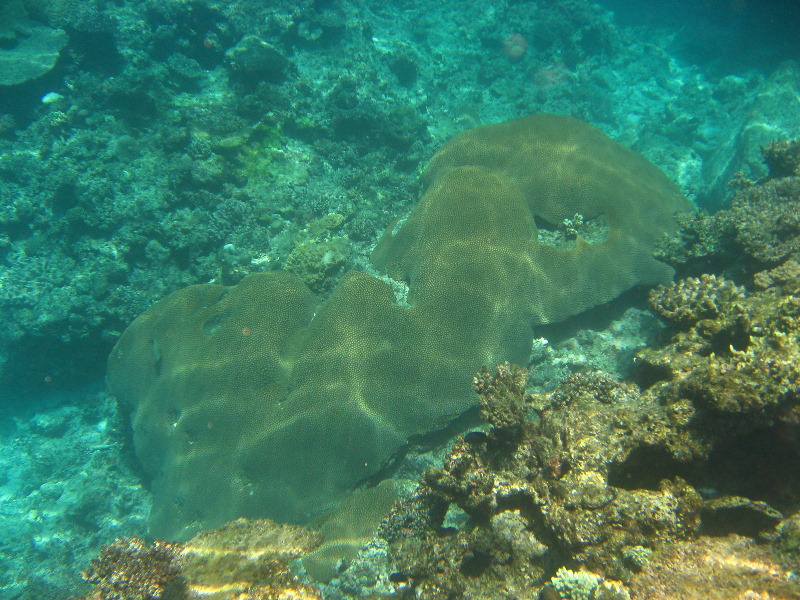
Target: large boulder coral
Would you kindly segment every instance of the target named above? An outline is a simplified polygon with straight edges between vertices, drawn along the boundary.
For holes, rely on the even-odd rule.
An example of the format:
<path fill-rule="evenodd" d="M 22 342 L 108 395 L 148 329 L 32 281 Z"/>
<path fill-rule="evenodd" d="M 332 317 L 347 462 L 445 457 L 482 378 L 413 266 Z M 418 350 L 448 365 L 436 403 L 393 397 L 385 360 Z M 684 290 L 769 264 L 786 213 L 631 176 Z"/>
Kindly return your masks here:
<path fill-rule="evenodd" d="M 672 269 L 652 256 L 653 247 L 663 234 L 676 228 L 674 213 L 690 211 L 690 205 L 671 182 L 647 159 L 608 138 L 600 130 L 566 116 L 540 114 L 463 132 L 436 154 L 424 174 L 428 190 L 399 231 L 389 230 L 376 248 L 373 260 L 395 278 L 410 282 L 409 301 L 413 304 L 424 303 L 468 282 L 485 292 L 496 282 L 493 293 L 498 297 L 528 298 L 528 304 L 511 309 L 526 322 L 554 323 L 612 299 L 636 285 L 657 283 L 671 278 Z M 576 239 L 545 243 L 540 230 L 556 226 L 577 216 L 594 231 L 592 243 L 579 234 Z"/>
<path fill-rule="evenodd" d="M 234 287 L 200 285 L 181 290 L 153 306 L 126 330 L 108 360 L 109 389 L 131 413 L 136 452 L 152 483 L 154 498 L 152 534 L 173 539 L 239 516 L 301 521 L 333 505 L 358 483 L 377 474 L 410 437 L 440 429 L 473 405 L 468 383 L 471 374 L 485 364 L 528 359 L 532 324 L 557 321 L 613 298 L 633 286 L 665 281 L 672 270 L 651 257 L 654 240 L 674 227 L 673 213 L 690 207 L 673 185 L 647 160 L 617 144 L 588 124 L 563 116 L 537 115 L 461 134 L 433 158 L 426 174 L 427 192 L 405 221 L 390 228 L 375 250 L 372 261 L 396 282 L 359 272 L 348 274 L 321 304 L 298 278 L 285 272 L 251 275 Z M 594 227 L 592 237 L 544 243 L 540 228 L 578 215 Z"/>
<path fill-rule="evenodd" d="M 10 86 L 24 83 L 38 78 L 46 74 L 55 66 L 61 51 L 68 41 L 67 35 L 63 30 L 51 28 L 39 23 L 25 19 L 21 19 L 0 27 L 0 53 L 0 86 Z"/>

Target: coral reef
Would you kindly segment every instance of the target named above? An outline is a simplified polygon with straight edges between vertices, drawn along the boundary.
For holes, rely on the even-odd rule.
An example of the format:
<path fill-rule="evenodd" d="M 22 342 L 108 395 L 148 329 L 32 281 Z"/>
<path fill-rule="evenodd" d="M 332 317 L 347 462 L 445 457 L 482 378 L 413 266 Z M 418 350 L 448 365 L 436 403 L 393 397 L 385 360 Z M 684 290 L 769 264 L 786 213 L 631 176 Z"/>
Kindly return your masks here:
<path fill-rule="evenodd" d="M 663 320 L 673 325 L 693 326 L 701 320 L 722 317 L 728 318 L 737 312 L 737 302 L 745 298 L 745 290 L 732 282 L 712 275 L 703 274 L 700 278 L 688 278 L 669 285 L 656 287 L 649 293 L 649 304 L 652 311 Z"/>
<path fill-rule="evenodd" d="M 671 270 L 650 257 L 653 240 L 670 226 L 671 212 L 686 202 L 653 165 L 586 124 L 567 117 L 541 115 L 476 130 L 456 139 L 431 161 L 428 190 L 402 227 L 391 227 L 373 252 L 374 263 L 408 286 L 407 305 L 399 304 L 385 280 L 351 271 L 320 305 L 300 280 L 286 273 L 253 274 L 231 289 L 216 285 L 194 286 L 178 292 L 152 307 L 126 330 L 108 360 L 109 389 L 132 411 L 136 453 L 154 481 L 153 533 L 171 539 L 187 527 L 210 526 L 242 514 L 298 520 L 323 511 L 364 478 L 373 475 L 409 437 L 439 429 L 470 407 L 467 378 L 488 359 L 528 357 L 530 323 L 560 319 L 614 297 L 632 285 L 662 280 Z M 559 211 L 572 215 L 579 209 L 594 216 L 608 213 L 609 239 L 594 245 L 580 239 L 571 251 L 536 243 L 534 213 L 556 221 Z M 318 256 L 302 245 L 287 266 L 301 268 L 300 257 Z M 310 227 L 309 236 L 322 236 L 332 225 Z M 568 207 L 556 207 L 562 194 Z M 602 286 L 592 278 L 604 272 Z"/>
<path fill-rule="evenodd" d="M 800 419 L 800 346 L 797 341 L 800 330 L 800 264 L 792 260 L 778 267 L 757 274 L 754 279 L 754 289 L 748 296 L 727 281 L 709 276 L 696 280 L 682 280 L 665 289 L 653 292 L 650 299 L 654 311 L 671 323 L 687 327 L 687 331 L 677 334 L 665 347 L 645 349 L 639 352 L 636 360 L 640 381 L 650 384 L 656 379 L 666 395 L 706 405 L 723 414 L 739 412 L 750 413 L 752 418 L 767 423 L 783 422 L 792 423 Z M 682 298 L 688 299 L 680 310 L 675 310 Z"/>
<path fill-rule="evenodd" d="M 528 376 L 527 371 L 516 365 L 511 365 L 504 363 L 496 367 L 497 374 L 493 375 L 484 367 L 479 375 L 473 379 L 473 389 L 478 394 L 481 418 L 491 427 L 490 431 L 493 436 L 512 439 L 522 432 L 527 416 L 530 411 L 529 399 L 525 393 Z"/>
<path fill-rule="evenodd" d="M 678 282 L 651 295 L 651 304 L 668 319 L 670 337 L 664 347 L 639 351 L 635 378 L 641 387 L 595 372 L 566 377 L 551 394 L 526 394 L 522 370 L 501 364 L 494 375 L 483 373 L 475 379 L 483 416 L 492 420 L 486 434 L 462 436 L 452 448 L 442 468 L 428 471 L 415 494 L 397 506 L 380 532 L 388 547 L 389 568 L 412 594 L 434 599 L 465 595 L 476 598 L 495 598 L 499 589 L 518 598 L 542 590 L 542 598 L 634 598 L 665 597 L 703 597 L 719 584 L 710 597 L 731 597 L 750 588 L 769 598 L 797 595 L 795 522 L 800 503 L 800 482 L 796 469 L 800 456 L 800 381 L 797 371 L 799 265 L 792 261 L 755 277 L 760 286 L 748 295 L 720 277 Z M 525 405 L 534 408 L 538 417 L 521 423 L 522 430 L 506 428 L 508 407 Z M 469 517 L 456 529 L 446 527 L 446 517 L 456 506 Z M 670 574 L 686 559 L 693 567 L 685 581 Z M 770 549 L 752 546 L 752 539 L 773 541 Z M 676 314 L 677 298 L 685 298 L 687 309 Z M 629 592 L 611 581 L 631 583 Z M 735 577 L 749 566 L 747 580 Z M 589 570 L 578 577 L 576 567 Z"/>
<path fill-rule="evenodd" d="M 616 143 L 588 124 L 561 115 L 537 115 L 461 134 L 434 157 L 426 175 L 428 189 L 405 222 L 389 228 L 373 252 L 373 262 L 395 279 L 394 289 L 407 285 L 407 296 L 398 299 L 386 278 L 351 270 L 323 303 L 318 301 L 300 279 L 282 271 L 247 276 L 235 287 L 206 284 L 180 290 L 150 308 L 125 331 L 108 359 L 108 381 L 111 392 L 131 411 L 136 453 L 153 481 L 155 504 L 151 523 L 153 534 L 169 539 L 243 515 L 302 521 L 331 507 L 359 482 L 377 473 L 410 437 L 442 429 L 473 404 L 466 383 L 479 366 L 509 358 L 521 362 L 529 357 L 531 323 L 559 320 L 613 298 L 633 286 L 665 280 L 672 270 L 651 257 L 654 240 L 672 226 L 672 212 L 689 206 L 672 184 L 648 160 Z M 556 248 L 536 241 L 537 218 L 554 222 L 579 210 L 592 218 L 607 215 L 608 238 L 595 244 L 578 238 L 571 249 Z M 325 258 L 331 251 L 321 240 L 310 247 L 301 245 L 286 266 L 324 276 Z M 324 236 L 338 219 L 310 226 L 309 236 Z M 307 267 L 312 258 L 323 266 Z"/>
<path fill-rule="evenodd" d="M 148 544 L 138 538 L 131 538 L 126 540 L 119 539 L 102 549 L 99 557 L 93 560 L 91 566 L 84 574 L 85 580 L 96 586 L 96 591 L 91 597 L 104 600 L 158 600 L 164 598 L 179 598 L 183 596 L 181 570 L 177 563 L 180 547 L 166 542 L 158 541 Z"/>
<path fill-rule="evenodd" d="M 601 372 L 583 372 L 566 377 L 552 393 L 528 393 L 526 370 L 503 362 L 492 373 L 485 369 L 472 379 L 486 428 L 459 436 L 442 465 L 426 472 L 416 490 L 394 506 L 365 550 L 353 555 L 369 534 L 331 520 L 324 553 L 309 552 L 309 565 L 321 559 L 317 578 L 330 583 L 329 591 L 357 597 L 369 592 L 433 600 L 466 596 L 474 598 L 525 597 L 620 600 L 665 597 L 734 597 L 789 598 L 798 597 L 800 482 L 796 466 L 800 461 L 800 263 L 791 259 L 754 275 L 748 292 L 719 275 L 684 279 L 650 293 L 651 309 L 667 323 L 660 345 L 637 351 L 632 382 L 623 382 Z M 367 504 L 379 516 L 395 498 L 390 494 L 387 502 Z M 341 555 L 352 564 L 343 574 L 335 562 Z"/>
<path fill-rule="evenodd" d="M 584 1 L 463 5 L 459 3 L 393 5 L 276 0 L 268 6 L 255 0 L 112 3 L 89 0 L 11 0 L 1 3 L 0 35 L 9 73 L 22 65 L 12 24 L 27 23 L 67 34 L 53 69 L 25 83 L 0 87 L 0 190 L 6 201 L 0 213 L 0 256 L 11 275 L 2 286 L 10 299 L 0 299 L 3 320 L 16 326 L 0 333 L 0 363 L 3 388 L 10 393 L 32 395 L 47 389 L 39 376 L 32 379 L 21 366 L 35 363 L 32 373 L 47 369 L 60 390 L 103 377 L 99 356 L 108 352 L 127 323 L 157 299 L 188 284 L 212 281 L 233 285 L 246 274 L 280 267 L 295 246 L 295 233 L 316 217 L 335 210 L 349 218 L 340 235 L 355 240 L 347 266 L 363 263 L 379 229 L 409 206 L 417 188 L 414 174 L 439 145 L 466 127 L 503 121 L 533 111 L 568 114 L 601 126 L 618 141 L 649 157 L 692 197 L 722 196 L 732 172 L 759 169 L 758 145 L 792 132 L 797 116 L 798 69 L 789 61 L 767 78 L 750 72 L 710 79 L 696 64 L 677 65 L 658 32 L 637 33 L 599 6 Z M 509 62 L 501 44 L 510 31 L 524 36 L 530 48 L 517 62 Z M 31 295 L 24 292 L 44 259 L 63 266 L 54 280 L 43 276 Z M 265 150 L 257 141 L 261 129 L 281 131 L 281 143 Z M 57 346 L 44 365 L 42 348 Z M 236 249 L 236 265 L 229 267 L 230 246 Z M 250 146 L 258 160 L 241 160 Z"/>
<path fill-rule="evenodd" d="M 746 471 L 769 468 L 777 453 L 763 454 L 748 436 L 762 428 L 750 415 L 739 415 L 735 428 L 718 428 L 711 440 L 705 417 L 710 409 L 702 403 L 692 406 L 658 383 L 643 390 L 600 373 L 575 375 L 563 381 L 552 394 L 526 394 L 524 370 L 506 363 L 473 379 L 488 429 L 458 437 L 443 466 L 427 472 L 414 492 L 395 504 L 369 545 L 358 519 L 364 510 L 357 497 L 316 534 L 297 527 L 240 519 L 216 531 L 203 532 L 184 545 L 156 543 L 149 548 L 136 540 L 112 544 L 95 562 L 89 576 L 99 586 L 86 598 L 194 598 L 213 593 L 215 598 L 340 598 L 381 597 L 439 599 L 466 597 L 481 599 L 536 597 L 546 600 L 637 600 L 647 598 L 800 598 L 797 523 L 800 505 L 800 481 L 788 480 L 779 499 L 767 493 L 768 499 L 797 514 L 786 519 L 766 502 L 732 495 L 732 488 L 708 492 L 718 469 L 728 470 L 741 458 L 728 452 L 731 435 L 754 455 Z M 330 562 L 343 542 L 353 551 L 365 544 L 350 568 L 324 587 L 302 583 L 288 571 L 287 561 L 299 557 Z M 788 424 L 779 452 L 788 455 L 783 471 L 769 474 L 777 481 L 793 475 L 800 447 L 797 419 Z M 395 497 L 392 491 L 379 511 L 371 501 L 366 508 L 379 517 Z M 464 518 L 447 518 L 455 510 L 463 511 Z M 534 419 L 523 417 L 533 407 Z M 140 569 L 155 560 L 155 568 Z"/>
<path fill-rule="evenodd" d="M 694 537 L 700 526 L 703 501 L 699 493 L 676 474 L 632 486 L 618 472 L 641 449 L 668 443 L 687 445 L 674 434 L 671 419 L 654 398 L 639 395 L 636 387 L 600 374 L 570 376 L 553 394 L 528 399 L 535 405 L 545 403 L 539 419 L 526 421 L 521 435 L 502 436 L 503 429 L 490 428 L 486 440 L 471 441 L 464 437 L 455 444 L 442 468 L 427 473 L 414 497 L 401 503 L 389 518 L 381 534 L 390 542 L 390 553 L 397 569 L 424 598 L 444 598 L 453 593 L 467 593 L 476 598 L 490 598 L 500 588 L 522 595 L 535 593 L 564 563 L 582 566 L 607 578 L 628 579 L 636 569 L 632 556 L 637 548 L 652 548 L 654 543 Z M 519 371 L 502 365 L 489 384 L 481 383 L 482 403 L 517 403 L 525 397 L 512 379 Z M 469 516 L 468 522 L 456 531 L 440 531 L 446 510 L 455 504 Z"/>
<path fill-rule="evenodd" d="M 240 519 L 215 530 L 204 531 L 185 544 L 174 544 L 158 541 L 148 544 L 137 538 L 118 540 L 104 548 L 84 576 L 94 587 L 84 600 L 189 600 L 212 597 L 218 600 L 232 600 L 246 598 L 254 600 L 321 600 L 321 595 L 311 587 L 303 584 L 291 573 L 288 563 L 319 545 L 319 536 L 308 530 L 263 520 L 253 521 Z"/>
<path fill-rule="evenodd" d="M 550 586 L 558 593 L 560 598 L 571 600 L 589 600 L 595 597 L 594 594 L 596 589 L 602 580 L 598 575 L 584 571 L 574 572 L 562 566 L 550 580 Z"/>
<path fill-rule="evenodd" d="M 318 285 L 326 295 L 343 270 L 365 264 L 379 232 L 417 198 L 419 166 L 446 140 L 467 127 L 500 122 L 535 111 L 571 115 L 591 123 L 660 166 L 687 196 L 712 209 L 724 200 L 730 175 L 741 169 L 754 180 L 765 173 L 758 146 L 780 137 L 797 137 L 800 70 L 794 61 L 766 65 L 765 55 L 796 59 L 797 36 L 779 39 L 780 26 L 791 27 L 797 9 L 787 6 L 769 28 L 769 42 L 748 40 L 757 52 L 713 52 L 714 66 L 680 59 L 667 28 L 627 27 L 623 14 L 586 1 L 476 2 L 257 0 L 4 0 L 0 2 L 1 78 L 32 66 L 43 75 L 0 89 L 0 321 L 0 409 L 4 410 L 0 481 L 5 528 L 0 545 L 0 597 L 18 600 L 64 597 L 87 553 L 120 535 L 145 535 L 142 514 L 149 512 L 150 494 L 129 471 L 126 446 L 109 435 L 115 421 L 108 404 L 96 394 L 84 398 L 82 384 L 102 381 L 106 357 L 125 327 L 159 298 L 198 281 L 234 285 L 250 273 L 283 268 L 308 224 L 333 211 L 346 218 L 335 235 L 350 241 L 346 259 Z M 615 330 L 578 332 L 573 340 L 550 337 L 553 363 L 537 369 L 537 389 L 550 390 L 560 376 L 599 365 L 621 374 L 631 352 L 642 343 L 633 320 Z M 608 224 L 574 213 L 563 223 L 538 224 L 541 241 L 554 228 L 562 238 L 608 234 Z M 28 27 L 50 32 L 63 49 L 45 51 L 34 66 L 22 59 Z M 756 22 L 764 3 L 702 2 L 702 6 L 724 5 L 728 15 L 746 15 L 746 28 Z M 720 28 L 683 17 L 678 37 L 693 41 Z M 529 50 L 515 62 L 509 61 L 502 44 L 510 31 L 525 37 Z M 465 370 L 459 393 L 468 394 L 469 378 L 480 365 L 504 358 L 489 356 Z M 743 68 L 738 61 L 755 56 L 765 72 Z M 750 279 L 718 273 L 752 291 Z M 192 435 L 211 424 L 198 419 Z M 401 304 L 404 283 L 392 289 Z M 422 373 L 436 370 L 435 365 L 420 363 Z M 60 393 L 79 390 L 79 400 Z"/>
<path fill-rule="evenodd" d="M 655 253 L 659 258 L 674 266 L 681 276 L 713 272 L 727 277 L 740 284 L 749 284 L 754 274 L 770 267 L 774 267 L 789 259 L 800 260 L 800 176 L 769 177 L 758 183 L 744 181 L 734 195 L 730 207 L 710 215 L 699 213 L 688 214 L 679 218 L 680 228 L 677 234 L 666 238 Z M 785 173 L 785 169 L 776 168 L 778 173 Z"/>

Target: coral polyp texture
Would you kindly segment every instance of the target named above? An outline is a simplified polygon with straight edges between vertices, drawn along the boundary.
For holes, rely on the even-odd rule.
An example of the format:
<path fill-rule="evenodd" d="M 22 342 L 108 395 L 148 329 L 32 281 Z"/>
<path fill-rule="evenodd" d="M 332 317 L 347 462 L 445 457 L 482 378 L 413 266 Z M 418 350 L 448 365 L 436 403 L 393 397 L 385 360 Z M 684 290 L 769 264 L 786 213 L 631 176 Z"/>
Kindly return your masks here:
<path fill-rule="evenodd" d="M 165 597 L 181 597 L 174 594 L 184 587 L 178 562 L 181 547 L 160 541 L 149 544 L 138 538 L 134 537 L 123 540 L 119 539 L 103 548 L 99 557 L 93 560 L 89 569 L 83 573 L 84 580 L 96 586 L 94 592 L 90 597 L 99 600 L 157 600 L 172 590 L 173 594 Z"/>
<path fill-rule="evenodd" d="M 507 304 L 498 298 L 528 298 L 521 308 L 506 308 L 530 323 L 556 322 L 612 299 L 635 285 L 662 282 L 672 277 L 672 269 L 652 257 L 654 243 L 665 233 L 675 229 L 674 213 L 690 211 L 690 205 L 671 182 L 647 159 L 608 138 L 599 129 L 565 116 L 540 114 L 471 130 L 458 135 L 433 157 L 424 175 L 428 190 L 398 232 L 390 228 L 377 247 L 372 259 L 392 277 L 410 282 L 409 301 L 414 304 L 470 284 L 468 274 L 481 278 L 471 284 L 480 285 L 493 280 L 511 287 L 495 286 L 496 310 Z M 536 238 L 542 226 L 552 227 L 579 214 L 584 221 L 603 223 L 606 229 L 604 240 L 591 244 L 579 236 L 565 247 L 554 247 Z"/>
<path fill-rule="evenodd" d="M 408 286 L 407 298 L 398 299 L 386 279 L 360 272 L 349 272 L 324 302 L 316 298 L 296 275 L 275 272 L 248 276 L 236 286 L 196 285 L 172 294 L 149 309 L 124 332 L 108 360 L 109 389 L 132 414 L 135 450 L 153 485 L 152 534 L 172 540 L 241 515 L 299 522 L 333 506 L 361 481 L 374 475 L 410 437 L 442 428 L 472 405 L 469 377 L 483 365 L 528 359 L 532 324 L 558 321 L 610 300 L 635 285 L 665 282 L 673 270 L 651 256 L 656 239 L 675 228 L 674 212 L 688 210 L 689 204 L 655 166 L 586 123 L 564 116 L 536 115 L 459 134 L 433 158 L 425 174 L 426 192 L 405 221 L 388 229 L 373 253 L 374 266 Z M 577 215 L 605 230 L 594 244 L 579 237 L 559 245 L 546 244 L 537 237 L 539 228 Z"/>

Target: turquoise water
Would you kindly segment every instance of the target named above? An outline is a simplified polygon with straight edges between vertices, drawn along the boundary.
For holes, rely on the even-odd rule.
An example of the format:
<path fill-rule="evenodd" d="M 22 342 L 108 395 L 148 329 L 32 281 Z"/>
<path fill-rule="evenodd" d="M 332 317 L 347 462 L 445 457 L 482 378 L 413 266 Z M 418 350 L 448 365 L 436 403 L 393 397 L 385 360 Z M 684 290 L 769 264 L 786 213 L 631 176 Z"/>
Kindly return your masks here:
<path fill-rule="evenodd" d="M 695 207 L 711 213 L 730 208 L 736 174 L 754 182 L 768 177 L 761 147 L 775 140 L 800 138 L 800 13 L 795 2 L 736 0 L 689 2 L 580 1 L 430 2 L 195 0 L 93 2 L 6 0 L 0 8 L 0 480 L 0 599 L 65 598 L 87 592 L 80 575 L 102 545 L 124 536 L 147 537 L 156 467 L 144 463 L 128 406 L 121 407 L 105 390 L 106 360 L 128 324 L 157 301 L 191 284 L 236 285 L 252 273 L 285 270 L 295 273 L 323 304 L 349 270 L 376 272 L 368 257 L 382 233 L 416 204 L 422 193 L 421 173 L 437 151 L 459 132 L 536 113 L 554 113 L 579 118 L 654 163 Z M 627 378 L 636 350 L 663 341 L 662 324 L 647 310 L 646 289 L 637 289 L 610 307 L 530 331 L 531 389 L 546 393 L 570 373 L 596 369 Z M 443 456 L 440 448 L 410 458 L 395 471 L 413 480 Z M 798 233 L 789 207 L 777 239 L 791 246 Z M 788 482 L 781 511 L 798 511 L 797 477 Z M 678 276 L 700 275 L 736 258 L 708 262 Z M 556 236 L 569 225 L 542 222 L 539 234 Z M 751 289 L 753 272 L 724 274 Z M 790 423 L 779 433 L 792 440 L 797 426 Z M 791 249 L 763 270 L 798 255 Z"/>

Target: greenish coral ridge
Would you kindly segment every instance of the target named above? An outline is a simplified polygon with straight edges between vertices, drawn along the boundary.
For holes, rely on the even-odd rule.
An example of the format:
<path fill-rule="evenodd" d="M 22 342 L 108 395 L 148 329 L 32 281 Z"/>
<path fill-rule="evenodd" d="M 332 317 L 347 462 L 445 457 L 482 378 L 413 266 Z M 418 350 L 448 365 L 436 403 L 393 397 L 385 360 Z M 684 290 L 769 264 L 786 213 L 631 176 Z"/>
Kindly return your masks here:
<path fill-rule="evenodd" d="M 399 305 L 388 282 L 358 271 L 346 274 L 327 300 L 320 302 L 297 276 L 281 271 L 248 276 L 235 287 L 198 285 L 176 292 L 149 309 L 126 330 L 108 360 L 108 387 L 131 412 L 136 453 L 153 483 L 152 535 L 176 539 L 240 516 L 300 522 L 336 504 L 359 482 L 374 475 L 411 436 L 442 428 L 473 404 L 469 377 L 483 365 L 525 360 L 530 351 L 530 325 L 561 320 L 614 297 L 635 285 L 669 280 L 671 268 L 651 258 L 655 239 L 674 228 L 673 213 L 690 207 L 674 186 L 646 159 L 612 141 L 594 127 L 565 116 L 536 115 L 466 132 L 447 144 L 433 159 L 424 176 L 428 190 L 403 224 L 389 229 L 374 251 L 373 264 L 409 286 L 408 304 Z M 603 218 L 609 227 L 605 240 L 593 245 L 579 238 L 569 250 L 537 243 L 537 219 L 556 224 L 579 213 L 587 219 Z"/>
<path fill-rule="evenodd" d="M 42 76 L 51 70 L 55 65 L 63 48 L 67 42 L 67 35 L 62 29 L 54 29 L 33 21 L 22 19 L 14 22 L 10 28 L 4 27 L 0 30 L 0 41 L 6 40 L 11 30 L 11 42 L 10 47 L 3 45 L 0 49 L 0 86 L 11 86 L 27 82 Z"/>

